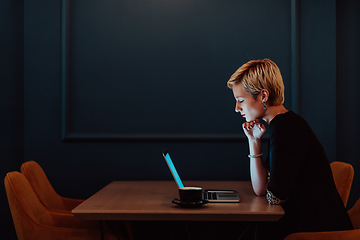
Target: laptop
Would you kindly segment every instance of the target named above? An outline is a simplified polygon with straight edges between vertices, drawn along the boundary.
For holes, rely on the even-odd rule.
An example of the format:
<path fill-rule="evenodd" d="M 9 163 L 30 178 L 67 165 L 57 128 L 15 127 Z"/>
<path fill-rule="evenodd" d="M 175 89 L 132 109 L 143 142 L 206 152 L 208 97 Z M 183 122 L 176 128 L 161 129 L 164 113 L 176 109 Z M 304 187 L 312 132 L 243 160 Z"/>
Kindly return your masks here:
<path fill-rule="evenodd" d="M 212 190 L 208 189 L 203 191 L 203 198 L 204 200 L 208 200 L 210 202 L 226 202 L 233 203 L 240 202 L 240 198 L 235 190 Z M 174 179 L 178 186 L 180 188 L 185 187 L 184 186 L 180 177 L 167 150 L 163 151 L 163 156 L 174 178 Z"/>

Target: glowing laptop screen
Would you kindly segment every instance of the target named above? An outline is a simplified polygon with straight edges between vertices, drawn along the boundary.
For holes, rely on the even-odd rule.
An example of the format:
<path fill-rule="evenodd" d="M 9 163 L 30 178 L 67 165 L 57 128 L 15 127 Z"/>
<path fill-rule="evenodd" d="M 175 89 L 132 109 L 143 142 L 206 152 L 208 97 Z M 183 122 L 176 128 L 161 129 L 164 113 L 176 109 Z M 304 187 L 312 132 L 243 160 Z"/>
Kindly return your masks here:
<path fill-rule="evenodd" d="M 179 188 L 185 187 L 184 186 L 181 180 L 179 175 L 178 174 L 176 169 L 168 152 L 166 151 L 164 151 L 163 155 L 167 163 L 174 178 Z"/>

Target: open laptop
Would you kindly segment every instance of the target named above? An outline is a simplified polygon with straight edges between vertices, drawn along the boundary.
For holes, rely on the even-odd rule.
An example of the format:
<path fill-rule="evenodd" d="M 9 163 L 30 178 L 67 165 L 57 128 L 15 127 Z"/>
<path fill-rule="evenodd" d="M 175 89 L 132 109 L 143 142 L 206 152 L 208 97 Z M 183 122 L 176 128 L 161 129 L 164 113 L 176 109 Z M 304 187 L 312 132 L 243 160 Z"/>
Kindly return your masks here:
<path fill-rule="evenodd" d="M 210 202 L 235 202 L 235 203 L 240 201 L 240 199 L 236 191 L 234 190 L 204 190 L 203 194 L 203 198 L 204 200 L 208 200 Z M 178 186 L 180 188 L 185 187 L 184 186 L 180 177 L 167 150 L 163 151 L 163 156 L 166 161 L 169 168 L 174 178 L 174 179 Z"/>

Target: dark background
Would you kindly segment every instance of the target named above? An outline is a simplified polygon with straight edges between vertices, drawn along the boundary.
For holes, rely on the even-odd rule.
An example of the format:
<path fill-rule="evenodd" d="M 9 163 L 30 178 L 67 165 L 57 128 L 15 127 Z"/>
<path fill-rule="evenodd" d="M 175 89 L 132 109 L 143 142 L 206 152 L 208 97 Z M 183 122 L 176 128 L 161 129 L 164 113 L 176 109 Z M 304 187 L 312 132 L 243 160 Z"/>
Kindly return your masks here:
<path fill-rule="evenodd" d="M 54 1 L 34 0 L 1 0 L 0 5 L 0 46 L 1 162 L 0 173 L 3 178 L 8 171 L 19 171 L 23 161 L 35 160 L 42 166 L 56 191 L 65 197 L 86 198 L 113 180 L 171 180 L 171 175 L 161 155 L 163 149 L 168 149 L 183 179 L 236 180 L 249 180 L 248 146 L 241 129 L 242 117 L 234 112 L 235 102 L 226 82 L 232 73 L 245 62 L 254 59 L 271 58 L 280 67 L 285 83 L 285 106 L 299 113 L 308 121 L 324 146 L 330 162 L 337 160 L 351 163 L 356 170 L 348 207 L 351 207 L 360 196 L 358 141 L 360 113 L 358 106 L 357 93 L 360 86 L 360 46 L 360 2 L 353 0 L 332 1 L 308 0 L 256 1 L 214 0 L 210 1 L 158 0 L 137 1 L 123 0 L 73 0 Z M 14 239 L 15 235 L 4 187 L 0 192 L 0 238 Z"/>

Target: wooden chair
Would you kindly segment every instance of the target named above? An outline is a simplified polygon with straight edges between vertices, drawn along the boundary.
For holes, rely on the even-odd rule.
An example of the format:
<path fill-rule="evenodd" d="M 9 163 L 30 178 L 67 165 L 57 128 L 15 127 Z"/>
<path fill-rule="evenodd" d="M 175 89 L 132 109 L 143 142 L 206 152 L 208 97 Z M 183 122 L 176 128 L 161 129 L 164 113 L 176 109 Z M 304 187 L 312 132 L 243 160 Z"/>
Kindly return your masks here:
<path fill-rule="evenodd" d="M 353 166 L 347 163 L 336 161 L 335 161 L 330 164 L 333 174 L 334 181 L 337 189 L 343 201 L 345 207 L 346 207 L 348 200 L 353 180 L 354 175 L 354 171 Z"/>
<path fill-rule="evenodd" d="M 14 171 L 9 173 L 5 176 L 4 182 L 7 196 L 14 224 L 17 236 L 19 240 L 63 240 L 67 239 L 86 240 L 97 240 L 101 238 L 101 231 L 93 229 L 100 229 L 100 224 L 91 228 L 86 224 L 84 226 L 84 221 L 80 220 L 75 217 L 69 217 L 69 214 L 58 212 L 52 212 L 45 208 L 39 200 L 25 176 L 19 172 Z M 109 232 L 103 232 L 105 240 L 117 240 L 116 236 Z"/>

